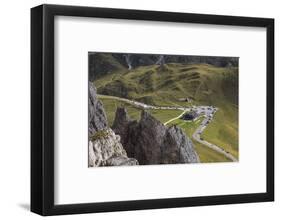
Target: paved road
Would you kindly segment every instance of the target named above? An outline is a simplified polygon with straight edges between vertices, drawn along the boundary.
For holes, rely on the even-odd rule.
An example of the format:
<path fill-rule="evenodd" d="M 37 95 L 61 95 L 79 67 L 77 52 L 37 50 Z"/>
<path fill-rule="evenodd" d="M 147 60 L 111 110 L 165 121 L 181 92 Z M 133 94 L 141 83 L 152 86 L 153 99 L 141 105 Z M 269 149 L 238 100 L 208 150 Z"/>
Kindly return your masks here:
<path fill-rule="evenodd" d="M 100 98 L 109 99 L 113 99 L 127 103 L 132 105 L 138 108 L 145 109 L 145 110 L 150 109 L 172 110 L 182 110 L 183 112 L 179 115 L 176 117 L 171 119 L 164 123 L 164 125 L 166 125 L 171 122 L 182 117 L 185 113 L 189 111 L 193 111 L 197 112 L 198 116 L 204 115 L 205 119 L 203 120 L 199 126 L 195 131 L 192 136 L 195 140 L 204 145 L 210 148 L 215 151 L 224 155 L 231 160 L 235 162 L 238 160 L 232 155 L 228 152 L 226 151 L 222 148 L 214 144 L 210 143 L 205 140 L 202 139 L 201 136 L 202 133 L 207 126 L 212 120 L 218 108 L 211 106 L 194 106 L 190 107 L 166 106 L 155 106 L 131 100 L 114 96 L 102 95 L 98 94 L 99 99 Z"/>
<path fill-rule="evenodd" d="M 222 148 L 216 145 L 206 141 L 207 140 L 204 140 L 200 137 L 202 133 L 207 126 L 211 121 L 213 118 L 213 116 L 217 110 L 214 110 L 214 112 L 208 116 L 205 116 L 205 118 L 201 123 L 197 129 L 195 131 L 192 136 L 193 138 L 194 139 L 200 143 L 216 151 L 217 152 L 222 154 L 234 162 L 236 162 L 238 161 L 233 155 L 226 151 Z"/>
<path fill-rule="evenodd" d="M 130 100 L 125 98 L 115 97 L 116 96 L 102 95 L 98 94 L 98 98 L 110 99 L 114 99 L 120 101 L 130 104 L 138 108 L 145 109 L 145 110 L 149 109 L 153 109 L 170 110 L 179 110 L 186 111 L 192 109 L 188 107 L 174 106 L 154 106 L 143 103 L 136 101 Z"/>

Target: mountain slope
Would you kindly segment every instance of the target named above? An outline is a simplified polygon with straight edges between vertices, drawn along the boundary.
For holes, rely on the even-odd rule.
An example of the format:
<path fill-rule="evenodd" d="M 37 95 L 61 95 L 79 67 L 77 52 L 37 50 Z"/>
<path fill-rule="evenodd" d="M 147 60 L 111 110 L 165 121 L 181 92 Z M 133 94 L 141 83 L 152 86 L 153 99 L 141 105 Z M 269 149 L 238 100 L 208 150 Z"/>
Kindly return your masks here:
<path fill-rule="evenodd" d="M 148 66 L 156 64 L 159 65 L 162 65 L 170 63 L 195 64 L 202 63 L 213 65 L 217 67 L 237 67 L 239 61 L 238 57 L 227 57 L 205 56 L 196 56 L 172 55 L 150 54 L 143 54 L 121 53 L 116 53 L 94 52 L 89 52 L 89 76 L 90 80 L 98 79 L 102 75 L 110 73 L 119 69 L 125 69 L 129 70 L 134 69 L 141 66 Z"/>
<path fill-rule="evenodd" d="M 196 104 L 213 105 L 219 105 L 223 102 L 228 102 L 237 105 L 238 103 L 238 69 L 234 67 L 228 68 L 223 68 L 205 64 L 182 64 L 170 63 L 163 66 L 156 65 L 144 66 L 127 71 L 122 74 L 119 72 L 113 72 L 109 75 L 100 78 L 94 81 L 99 93 L 100 94 L 116 96 L 140 101 L 147 104 L 162 105 L 187 105 L 188 103 L 180 101 L 183 98 L 188 98 Z"/>
<path fill-rule="evenodd" d="M 126 71 L 127 68 L 124 66 L 113 57 L 112 54 L 102 53 L 89 53 L 88 60 L 89 58 L 89 80 L 92 81 L 100 77 L 104 77 L 104 76 L 113 72 L 117 72 L 119 71 L 123 72 Z"/>

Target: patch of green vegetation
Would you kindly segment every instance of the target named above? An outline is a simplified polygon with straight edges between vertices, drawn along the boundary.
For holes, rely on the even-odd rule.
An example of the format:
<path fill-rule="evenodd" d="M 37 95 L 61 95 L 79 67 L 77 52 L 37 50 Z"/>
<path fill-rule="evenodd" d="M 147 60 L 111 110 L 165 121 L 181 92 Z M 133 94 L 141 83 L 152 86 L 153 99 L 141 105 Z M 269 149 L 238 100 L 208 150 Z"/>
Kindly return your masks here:
<path fill-rule="evenodd" d="M 114 121 L 117 107 L 124 107 L 126 108 L 131 119 L 138 120 L 140 119 L 141 109 L 136 108 L 129 104 L 113 99 L 103 98 L 98 98 L 102 101 L 106 114 L 109 125 L 111 127 Z"/>
<path fill-rule="evenodd" d="M 176 117 L 182 113 L 182 111 L 180 110 L 148 110 L 148 112 L 158 120 L 163 123 L 164 123 L 171 119 Z"/>
<path fill-rule="evenodd" d="M 194 140 L 193 139 L 193 143 L 195 147 L 195 149 L 199 157 L 201 163 L 219 162 L 231 162 L 231 160 L 224 156 L 224 155 L 217 152 Z"/>
<path fill-rule="evenodd" d="M 233 67 L 227 68 L 217 67 L 206 64 L 181 64 L 171 63 L 165 65 L 165 68 L 161 68 L 157 65 L 143 66 L 130 70 L 124 70 L 123 73 L 119 70 L 96 80 L 94 82 L 100 94 L 111 95 L 141 101 L 148 104 L 167 106 L 175 105 L 186 106 L 201 104 L 208 105 L 215 105 L 218 101 L 225 100 L 237 104 L 238 79 L 238 69 Z M 191 99 L 192 103 L 181 101 L 179 100 L 187 97 Z"/>
<path fill-rule="evenodd" d="M 90 140 L 93 141 L 100 139 L 105 138 L 108 136 L 108 131 L 106 130 L 100 130 L 95 133 L 95 134 L 90 137 Z"/>
<path fill-rule="evenodd" d="M 187 136 L 191 138 L 197 127 L 199 126 L 203 119 L 202 117 L 198 118 L 197 120 L 193 121 L 188 121 L 180 119 L 177 119 L 169 123 L 168 126 L 175 125 L 179 126 L 180 127 L 184 130 L 187 135 Z"/>
<path fill-rule="evenodd" d="M 207 127 L 202 134 L 202 137 L 209 142 L 213 143 L 223 148 L 237 158 L 238 158 L 238 107 L 234 105 L 228 104 L 218 110 L 215 115 L 213 120 L 212 121 Z"/>
<path fill-rule="evenodd" d="M 96 62 L 91 61 L 88 63 L 90 63 L 89 67 L 89 71 L 95 73 L 90 76 L 92 78 L 89 80 L 95 80 L 101 77 L 103 77 L 112 73 L 118 72 L 122 72 L 126 71 L 127 68 L 125 67 L 119 62 L 110 54 L 106 53 L 96 53 L 92 55 L 90 59 L 94 59 L 95 61 Z"/>

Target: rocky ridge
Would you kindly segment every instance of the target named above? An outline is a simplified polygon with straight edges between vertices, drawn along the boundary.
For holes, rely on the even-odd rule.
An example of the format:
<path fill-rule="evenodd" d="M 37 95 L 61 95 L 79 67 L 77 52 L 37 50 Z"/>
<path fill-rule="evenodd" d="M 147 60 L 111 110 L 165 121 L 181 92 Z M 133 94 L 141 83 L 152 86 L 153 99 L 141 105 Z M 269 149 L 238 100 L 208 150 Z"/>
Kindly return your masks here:
<path fill-rule="evenodd" d="M 138 165 L 138 161 L 133 158 L 128 158 L 127 154 L 120 141 L 120 136 L 115 134 L 112 129 L 108 128 L 108 124 L 105 112 L 102 103 L 97 98 L 96 89 L 91 82 L 89 85 L 89 125 L 88 164 L 89 167 L 106 166 L 115 166 L 134 165 Z"/>
<path fill-rule="evenodd" d="M 142 112 L 140 121 L 138 122 L 130 119 L 125 108 L 118 107 L 116 113 L 115 119 L 112 128 L 116 134 L 120 135 L 122 144 L 124 147 L 129 157 L 136 158 L 140 164 L 165 164 L 188 163 L 195 163 L 200 162 L 197 154 L 193 146 L 192 142 L 179 127 L 173 126 L 168 128 L 145 111 Z"/>
<path fill-rule="evenodd" d="M 102 130 L 108 127 L 107 118 L 106 119 L 106 114 L 101 101 L 97 99 L 97 93 L 96 89 L 91 82 L 90 84 L 89 82 L 89 88 L 88 103 L 89 125 L 89 134 L 90 136 L 95 134 L 97 131 Z"/>
<path fill-rule="evenodd" d="M 132 158 L 128 158 L 127 154 L 122 145 L 120 141 L 120 136 L 115 134 L 110 128 L 107 129 L 98 131 L 92 136 L 90 141 L 89 142 L 89 166 L 91 167 L 104 166 L 111 166 L 134 165 L 138 165 L 138 161 L 136 159 Z"/>

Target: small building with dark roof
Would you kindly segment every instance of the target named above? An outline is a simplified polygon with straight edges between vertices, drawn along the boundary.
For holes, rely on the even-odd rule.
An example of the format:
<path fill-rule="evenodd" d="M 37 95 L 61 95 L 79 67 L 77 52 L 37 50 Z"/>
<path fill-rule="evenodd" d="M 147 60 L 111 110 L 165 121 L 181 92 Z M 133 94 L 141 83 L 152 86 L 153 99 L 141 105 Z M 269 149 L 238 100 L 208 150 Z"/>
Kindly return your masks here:
<path fill-rule="evenodd" d="M 181 118 L 183 120 L 193 120 L 197 118 L 198 117 L 198 113 L 194 111 L 190 111 L 192 112 L 185 113 Z"/>

